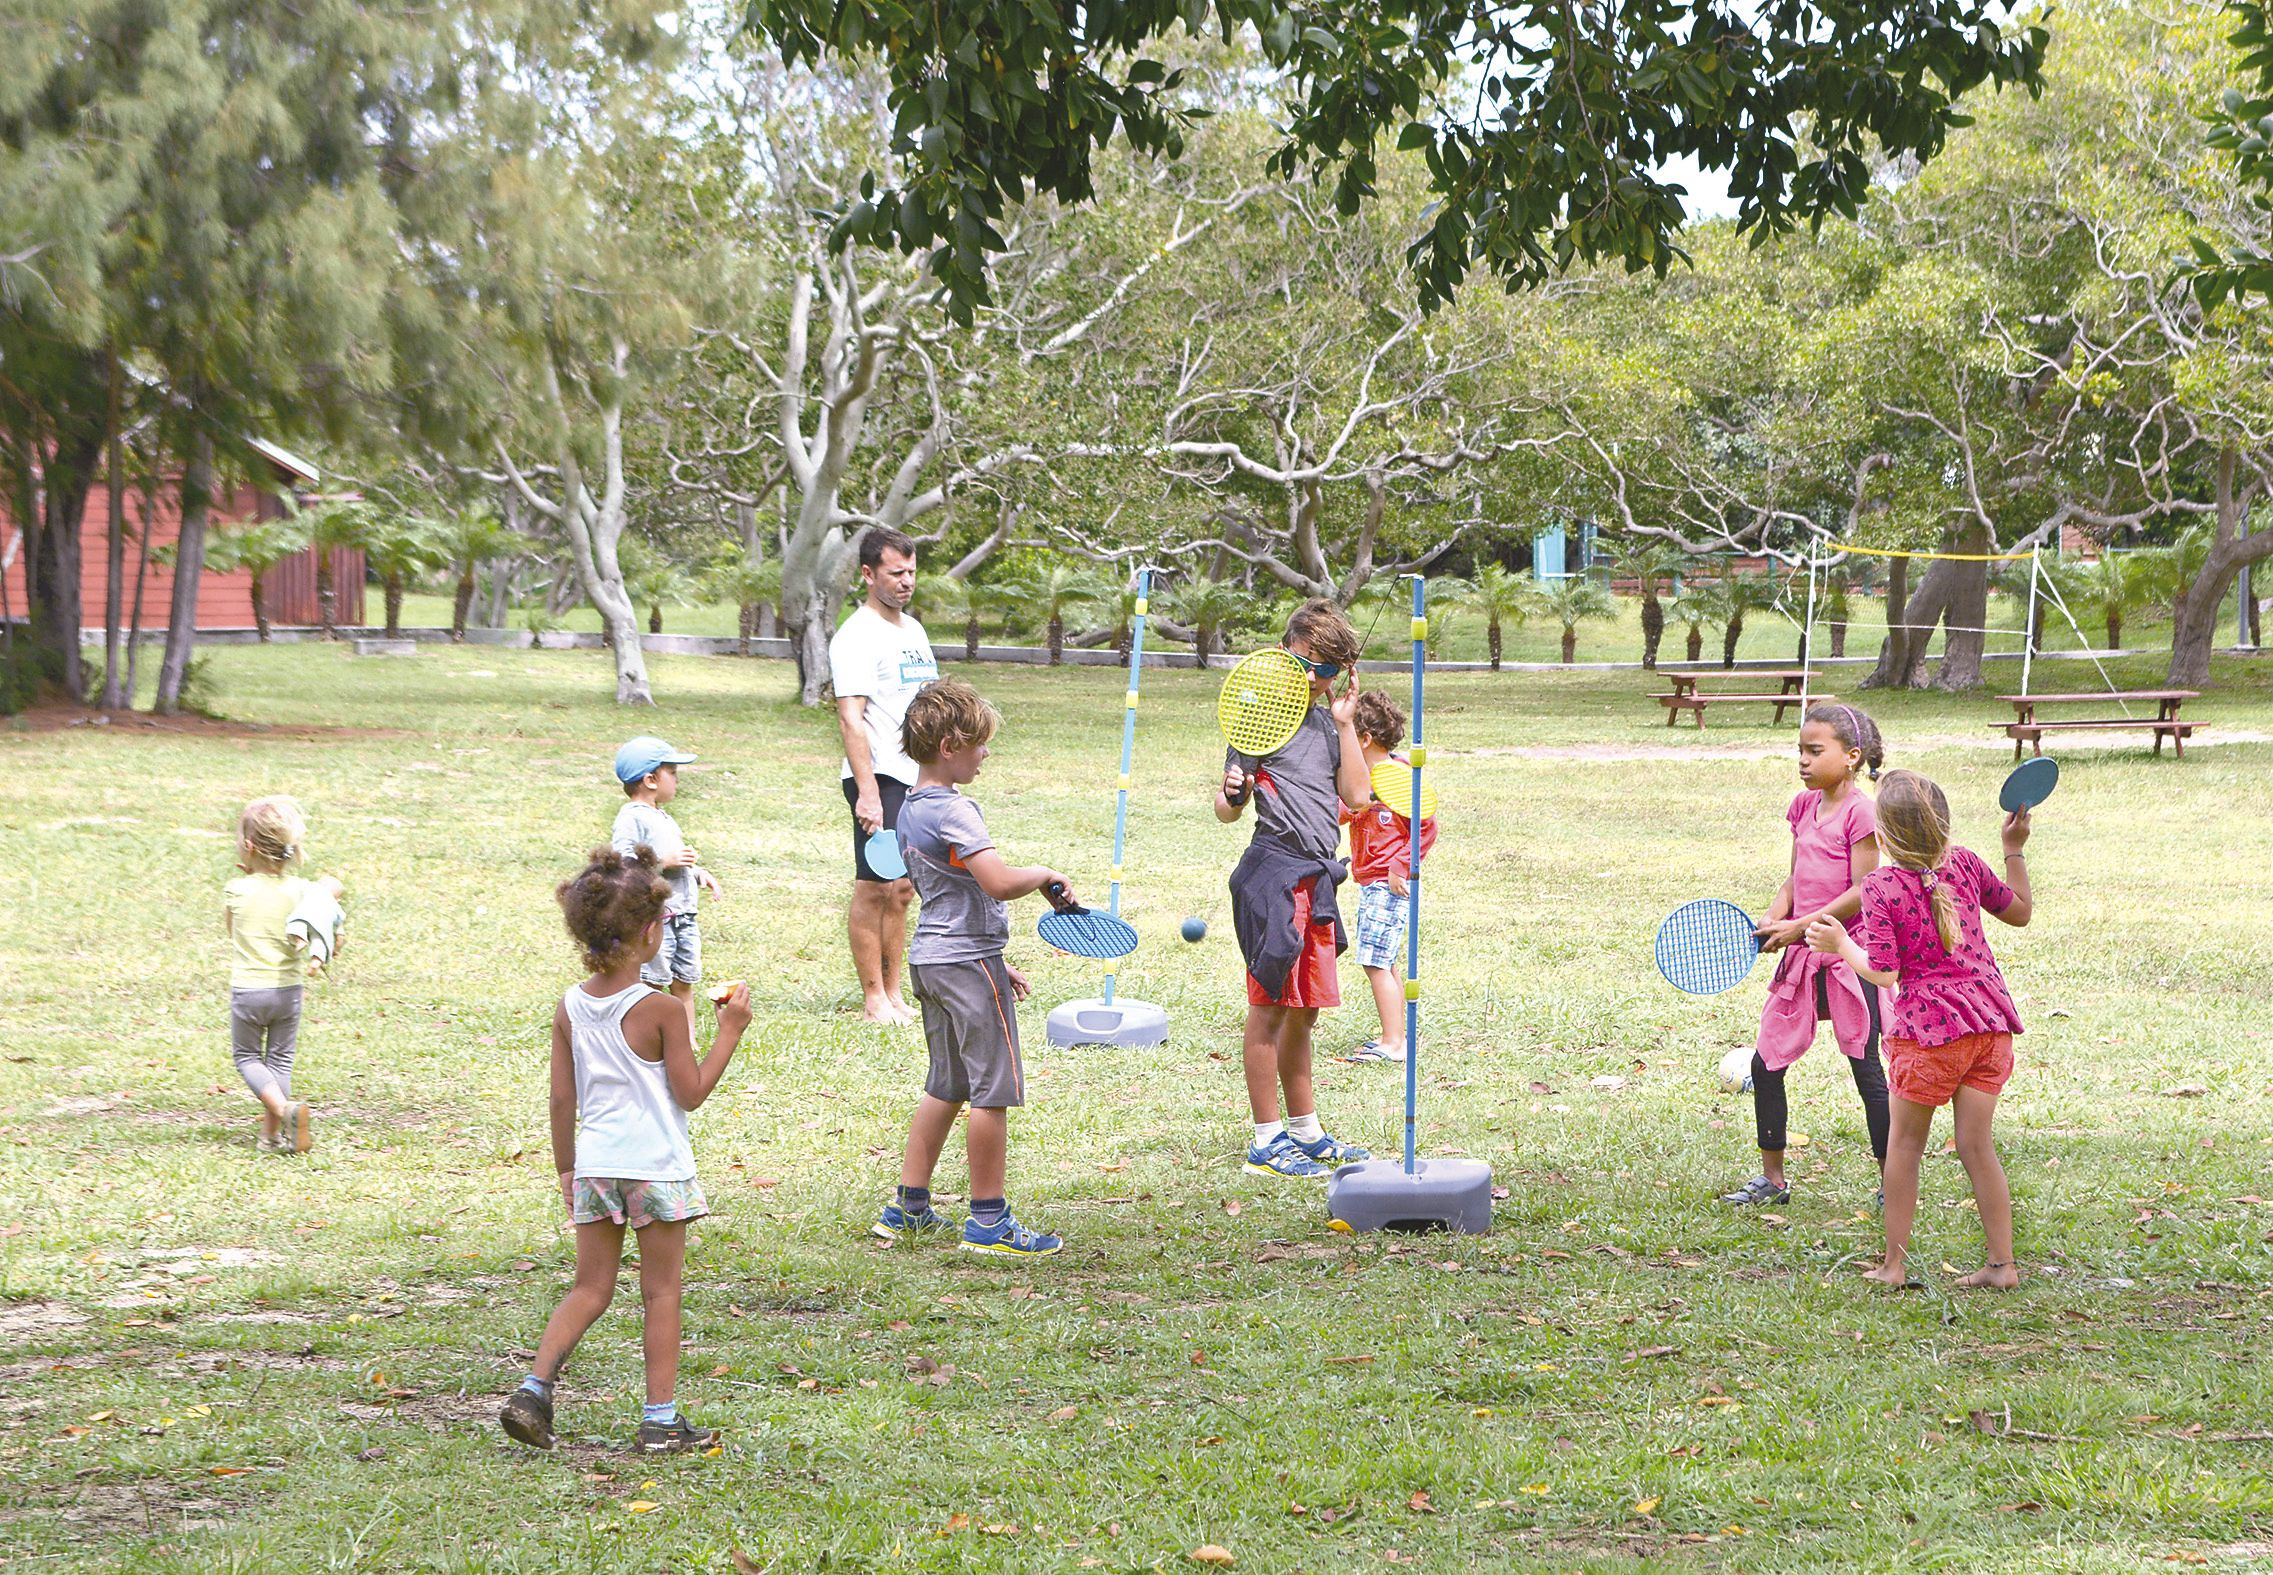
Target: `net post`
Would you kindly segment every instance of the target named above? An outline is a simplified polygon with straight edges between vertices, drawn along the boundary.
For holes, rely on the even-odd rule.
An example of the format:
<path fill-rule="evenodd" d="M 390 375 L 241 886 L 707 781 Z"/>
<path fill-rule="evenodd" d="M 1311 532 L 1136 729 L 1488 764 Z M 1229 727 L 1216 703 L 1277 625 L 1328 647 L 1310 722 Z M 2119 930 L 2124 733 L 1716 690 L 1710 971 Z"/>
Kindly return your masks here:
<path fill-rule="evenodd" d="M 1114 917 L 1120 916 L 1121 877 L 1124 855 L 1134 741 L 1150 577 L 1148 567 L 1137 570 L 1137 593 L 1133 617 L 1116 806 L 1111 880 L 1109 890 L 1108 913 Z M 1113 1004 L 1118 968 L 1106 971 L 1101 996 L 1104 1005 Z"/>
<path fill-rule="evenodd" d="M 1807 570 L 1806 622 L 1803 627 L 1801 646 L 1801 709 L 1803 726 L 1809 706 L 1811 685 L 1813 624 L 1815 616 L 1817 584 L 1818 543 L 1810 537 Z"/>
<path fill-rule="evenodd" d="M 1426 577 L 1416 573 L 1412 578 L 1411 733 L 1411 787 L 1408 805 L 1408 931 L 1407 946 L 1405 1096 L 1402 1164 L 1407 1175 L 1416 1174 L 1416 1143 L 1419 1000 L 1422 788 L 1426 757 L 1423 712 L 1425 663 Z"/>
<path fill-rule="evenodd" d="M 2023 633 L 2023 674 L 2021 693 L 2025 696 L 2030 693 L 2032 662 L 2036 644 L 2036 611 L 2041 573 L 2041 546 L 2031 546 L 2030 559 L 2031 567 Z"/>

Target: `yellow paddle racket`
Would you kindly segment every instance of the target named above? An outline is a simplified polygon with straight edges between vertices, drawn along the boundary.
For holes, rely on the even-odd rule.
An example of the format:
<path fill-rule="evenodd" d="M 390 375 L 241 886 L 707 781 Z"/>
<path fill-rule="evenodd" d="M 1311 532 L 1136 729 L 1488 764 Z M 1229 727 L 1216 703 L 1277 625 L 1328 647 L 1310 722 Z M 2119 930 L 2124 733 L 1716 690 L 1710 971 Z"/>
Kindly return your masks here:
<path fill-rule="evenodd" d="M 1382 761 L 1371 769 L 1370 778 L 1373 795 L 1394 813 L 1408 821 L 1414 820 L 1411 808 L 1412 768 L 1408 763 L 1391 759 Z M 1435 788 L 1424 779 L 1421 790 L 1421 819 L 1433 818 L 1439 808 Z"/>
<path fill-rule="evenodd" d="M 1253 758 L 1268 756 L 1286 745 L 1296 734 L 1312 703 L 1309 673 L 1287 650 L 1272 647 L 1245 656 L 1227 675 L 1218 700 L 1218 723 L 1223 736 L 1234 752 Z"/>

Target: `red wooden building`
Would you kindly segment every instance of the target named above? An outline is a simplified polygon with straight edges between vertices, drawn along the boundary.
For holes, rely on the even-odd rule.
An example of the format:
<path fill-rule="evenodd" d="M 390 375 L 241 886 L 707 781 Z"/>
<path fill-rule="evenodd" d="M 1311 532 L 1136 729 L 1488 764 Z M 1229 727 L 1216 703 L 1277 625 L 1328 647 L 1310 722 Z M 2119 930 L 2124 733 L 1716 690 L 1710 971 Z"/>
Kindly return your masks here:
<path fill-rule="evenodd" d="M 283 515 L 285 494 L 311 487 L 319 478 L 314 466 L 278 446 L 254 439 L 252 449 L 266 467 L 265 485 L 239 480 L 217 488 L 209 516 L 208 533 Z M 125 495 L 126 548 L 121 598 L 123 626 L 133 628 L 137 577 L 140 581 L 141 628 L 146 632 L 168 627 L 174 575 L 164 562 L 142 564 L 143 492 L 131 486 Z M 81 535 L 81 620 L 85 630 L 102 629 L 107 593 L 109 489 L 99 482 L 89 492 Z M 263 592 L 271 622 L 282 626 L 319 624 L 315 553 L 311 548 L 278 563 L 264 577 Z M 255 628 L 249 574 L 205 572 L 200 580 L 196 622 L 201 631 Z M 364 622 L 364 560 L 359 549 L 332 552 L 336 623 L 357 626 Z M 22 540 L 4 500 L 0 500 L 0 553 L 9 616 L 21 619 L 26 606 Z M 148 545 L 159 549 L 177 541 L 180 525 L 179 475 L 157 489 Z"/>

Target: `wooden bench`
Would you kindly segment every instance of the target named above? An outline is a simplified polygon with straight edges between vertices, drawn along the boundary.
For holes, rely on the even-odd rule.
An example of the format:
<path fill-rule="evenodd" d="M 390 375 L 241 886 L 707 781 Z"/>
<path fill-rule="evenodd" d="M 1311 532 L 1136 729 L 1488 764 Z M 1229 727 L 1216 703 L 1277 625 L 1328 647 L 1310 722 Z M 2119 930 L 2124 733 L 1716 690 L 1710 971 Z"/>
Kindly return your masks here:
<path fill-rule="evenodd" d="M 1713 705 L 1746 704 L 1768 704 L 1774 706 L 1773 723 L 1780 726 L 1786 707 L 1804 708 L 1820 701 L 1836 701 L 1838 696 L 1821 692 L 1805 695 L 1792 690 L 1778 694 L 1701 692 L 1692 688 L 1669 694 L 1653 694 L 1648 697 L 1667 707 L 1669 728 L 1676 725 L 1680 714 L 1686 710 L 1694 715 L 1699 729 L 1704 727 L 1706 709 Z"/>
<path fill-rule="evenodd" d="M 2009 695 L 1999 697 L 2014 706 L 2015 721 L 1998 725 L 2014 742 L 2014 760 L 2021 760 L 2024 746 L 2033 746 L 2035 754 L 2042 755 L 2042 735 L 2049 732 L 2129 730 L 2151 732 L 2154 753 L 2159 756 L 2164 738 L 2170 737 L 2176 758 L 2183 758 L 2184 744 L 2196 725 L 2181 718 L 2183 702 L 2199 697 L 2197 691 L 2155 690 L 2151 691 L 2112 691 L 2093 694 Z M 2040 719 L 2036 713 L 2040 706 L 2097 705 L 2112 702 L 2154 703 L 2155 717 L 2104 717 Z"/>

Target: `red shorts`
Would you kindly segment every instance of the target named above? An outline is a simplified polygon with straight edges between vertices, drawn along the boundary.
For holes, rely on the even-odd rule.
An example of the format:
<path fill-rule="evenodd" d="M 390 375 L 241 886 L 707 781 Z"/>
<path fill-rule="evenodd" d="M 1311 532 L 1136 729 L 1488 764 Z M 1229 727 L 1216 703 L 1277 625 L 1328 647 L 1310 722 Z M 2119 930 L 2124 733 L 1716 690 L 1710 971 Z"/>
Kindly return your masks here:
<path fill-rule="evenodd" d="M 1293 892 L 1293 921 L 1304 935 L 1303 947 L 1287 977 L 1284 988 L 1274 999 L 1251 974 L 1246 978 L 1248 1004 L 1310 1009 L 1338 1007 L 1340 1003 L 1335 925 L 1310 923 L 1311 892 L 1307 883 Z"/>
<path fill-rule="evenodd" d="M 1984 1033 L 1969 1035 L 1943 1045 L 1926 1047 L 1905 1039 L 1889 1038 L 1885 1044 L 1890 1069 L 1889 1082 L 1892 1095 L 1915 1104 L 1938 1107 L 1948 1104 L 1961 1086 L 1996 1095 L 2004 1088 L 2014 1070 L 2013 1037 L 2010 1033 Z"/>

